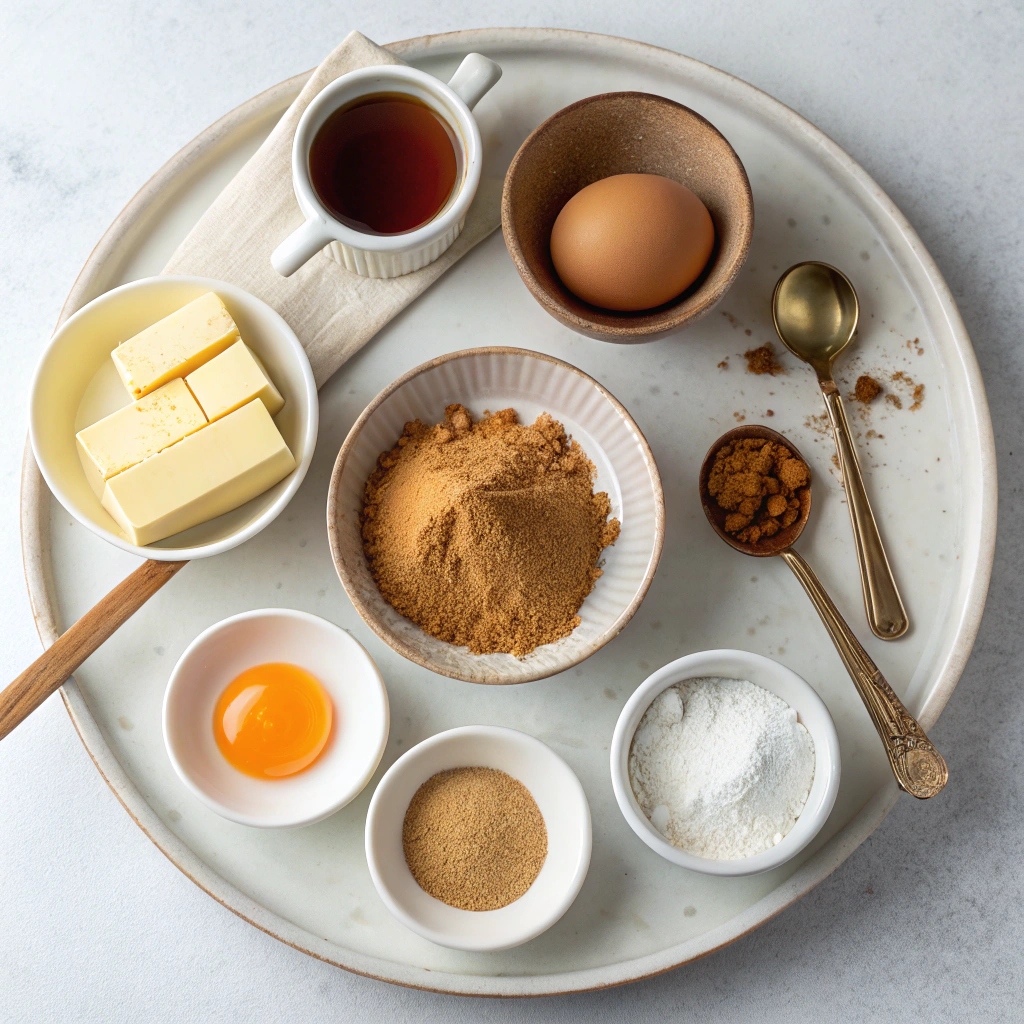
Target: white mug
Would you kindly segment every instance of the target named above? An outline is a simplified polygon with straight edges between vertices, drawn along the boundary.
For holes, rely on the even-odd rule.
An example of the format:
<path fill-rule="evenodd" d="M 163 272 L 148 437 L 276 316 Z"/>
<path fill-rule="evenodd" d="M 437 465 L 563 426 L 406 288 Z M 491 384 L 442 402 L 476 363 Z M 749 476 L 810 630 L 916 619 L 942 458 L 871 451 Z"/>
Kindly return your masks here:
<path fill-rule="evenodd" d="M 403 65 L 369 67 L 344 75 L 325 87 L 309 104 L 297 125 L 292 152 L 293 188 L 306 222 L 280 243 L 271 256 L 272 265 L 283 277 L 291 276 L 314 255 L 329 246 L 329 254 L 349 270 L 368 278 L 389 278 L 404 275 L 428 265 L 450 247 L 461 232 L 481 177 L 482 147 L 480 132 L 471 110 L 503 74 L 499 66 L 481 54 L 471 53 L 465 58 L 447 85 L 425 72 Z M 309 152 L 317 133 L 331 114 L 360 97 L 384 92 L 406 94 L 424 103 L 449 126 L 456 145 L 457 181 L 447 202 L 433 219 L 416 229 L 399 234 L 379 235 L 364 233 L 340 222 L 323 206 L 310 181 Z"/>

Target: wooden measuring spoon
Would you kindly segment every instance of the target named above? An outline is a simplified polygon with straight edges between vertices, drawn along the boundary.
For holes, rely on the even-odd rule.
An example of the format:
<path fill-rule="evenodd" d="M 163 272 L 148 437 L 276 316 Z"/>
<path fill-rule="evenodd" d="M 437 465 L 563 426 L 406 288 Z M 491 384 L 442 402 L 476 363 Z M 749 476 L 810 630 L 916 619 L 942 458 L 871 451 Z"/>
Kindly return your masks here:
<path fill-rule="evenodd" d="M 867 709 L 882 741 L 893 773 L 900 788 L 920 799 L 934 797 L 948 781 L 948 770 L 945 761 L 892 689 L 856 637 L 807 563 L 792 547 L 807 523 L 811 507 L 811 485 L 802 491 L 800 514 L 796 521 L 773 536 L 752 544 L 740 541 L 725 530 L 726 513 L 709 493 L 708 481 L 716 453 L 727 443 L 743 438 L 761 438 L 781 444 L 806 463 L 796 447 L 780 433 L 760 425 L 744 425 L 728 431 L 714 443 L 706 455 L 700 471 L 699 490 L 704 511 L 712 527 L 727 544 L 744 554 L 761 557 L 778 555 L 789 565 L 815 606 Z"/>

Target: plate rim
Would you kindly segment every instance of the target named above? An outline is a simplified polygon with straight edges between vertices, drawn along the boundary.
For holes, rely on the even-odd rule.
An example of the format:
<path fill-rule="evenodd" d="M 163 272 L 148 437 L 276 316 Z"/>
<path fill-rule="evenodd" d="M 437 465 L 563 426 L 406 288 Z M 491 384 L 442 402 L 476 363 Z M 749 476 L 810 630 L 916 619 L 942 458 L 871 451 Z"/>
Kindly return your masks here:
<path fill-rule="evenodd" d="M 72 722 L 101 776 L 138 827 L 175 866 L 216 901 L 262 931 L 318 959 L 367 977 L 440 993 L 483 996 L 544 996 L 607 988 L 661 974 L 711 953 L 743 937 L 791 905 L 838 867 L 883 820 L 900 795 L 894 784 L 880 787 L 842 830 L 816 851 L 784 883 L 739 914 L 701 936 L 633 960 L 557 974 L 500 976 L 464 975 L 415 968 L 348 950 L 345 963 L 337 957 L 338 947 L 272 913 L 212 871 L 152 810 L 111 751 L 73 678 L 60 691 Z M 995 553 L 997 476 L 993 429 L 981 372 L 965 326 L 941 271 L 906 218 L 860 165 L 825 134 L 795 111 L 751 84 L 693 58 L 650 44 L 597 33 L 545 28 L 483 28 L 421 36 L 385 44 L 396 55 L 416 58 L 507 46 L 538 49 L 570 48 L 579 53 L 634 59 L 649 66 L 685 72 L 715 86 L 720 97 L 740 101 L 754 116 L 769 114 L 808 148 L 819 152 L 871 208 L 890 222 L 932 289 L 955 346 L 967 391 L 968 424 L 975 430 L 980 457 L 977 525 L 969 539 L 976 561 L 956 624 L 956 639 L 918 718 L 926 729 L 933 726 L 960 677 L 980 628 Z M 98 240 L 76 279 L 61 310 L 57 326 L 103 285 L 104 272 L 124 240 L 144 232 L 147 212 L 179 175 L 202 163 L 226 139 L 257 120 L 280 115 L 312 72 L 304 72 L 278 83 L 225 114 L 176 153 L 140 188 Z M 22 466 L 20 503 L 23 565 L 33 618 L 45 649 L 60 635 L 57 602 L 51 598 L 52 574 L 46 537 L 49 531 L 49 495 L 27 443 Z"/>

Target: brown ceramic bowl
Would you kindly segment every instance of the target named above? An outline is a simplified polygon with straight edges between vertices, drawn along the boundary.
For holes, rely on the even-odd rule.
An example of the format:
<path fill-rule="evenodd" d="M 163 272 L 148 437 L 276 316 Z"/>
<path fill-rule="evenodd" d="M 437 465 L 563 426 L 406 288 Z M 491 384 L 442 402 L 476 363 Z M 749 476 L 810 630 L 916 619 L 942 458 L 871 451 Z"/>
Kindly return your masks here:
<path fill-rule="evenodd" d="M 753 226 L 753 200 L 745 169 L 729 143 L 711 123 L 691 109 L 664 97 L 640 92 L 620 92 L 592 96 L 563 108 L 538 127 L 523 143 L 506 173 L 502 202 L 502 222 L 506 244 L 517 269 L 532 294 L 548 313 L 575 331 L 599 340 L 623 343 L 648 341 L 673 333 L 705 316 L 726 292 L 747 257 Z M 549 237 L 556 217 L 570 198 L 592 182 L 621 173 L 649 173 L 667 176 L 689 187 L 708 207 L 716 232 L 716 244 L 704 273 L 689 289 L 670 302 L 650 310 L 622 313 L 600 309 L 578 299 L 560 282 L 550 259 Z"/>

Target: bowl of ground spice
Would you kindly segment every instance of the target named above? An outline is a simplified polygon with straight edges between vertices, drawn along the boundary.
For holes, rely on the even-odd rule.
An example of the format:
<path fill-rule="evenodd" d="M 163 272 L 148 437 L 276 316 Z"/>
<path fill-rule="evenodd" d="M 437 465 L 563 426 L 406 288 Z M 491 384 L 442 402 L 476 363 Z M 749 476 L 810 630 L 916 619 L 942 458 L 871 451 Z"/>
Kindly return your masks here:
<path fill-rule="evenodd" d="M 624 407 L 601 384 L 568 363 L 540 353 L 510 347 L 459 351 L 414 368 L 378 395 L 352 428 L 338 456 L 331 481 L 327 515 L 332 555 L 343 586 L 364 620 L 396 651 L 418 664 L 445 676 L 479 683 L 518 683 L 547 677 L 580 663 L 618 634 L 639 607 L 656 570 L 664 536 L 664 502 L 660 478 L 649 445 Z"/>
<path fill-rule="evenodd" d="M 437 944 L 466 951 L 492 951 L 520 945 L 547 930 L 566 913 L 581 889 L 589 867 L 592 842 L 590 810 L 584 791 L 570 767 L 542 742 L 523 733 L 499 727 L 468 726 L 439 733 L 409 750 L 391 766 L 377 787 L 368 809 L 365 833 L 366 860 L 377 892 L 392 914 L 413 931 Z"/>

